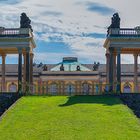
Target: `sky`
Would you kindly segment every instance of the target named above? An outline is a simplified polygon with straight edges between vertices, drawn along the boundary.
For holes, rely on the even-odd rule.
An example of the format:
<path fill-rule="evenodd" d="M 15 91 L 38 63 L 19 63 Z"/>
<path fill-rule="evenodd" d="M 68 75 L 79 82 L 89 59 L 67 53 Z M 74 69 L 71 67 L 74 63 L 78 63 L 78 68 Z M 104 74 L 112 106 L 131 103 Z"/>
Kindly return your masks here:
<path fill-rule="evenodd" d="M 106 63 L 105 53 L 105 49 L 103 48 L 103 44 L 105 40 L 106 36 L 107 28 L 110 24 L 113 13 L 118 12 L 121 18 L 121 27 L 128 27 L 132 28 L 140 25 L 140 7 L 140 0 L 0 0 L 0 26 L 7 28 L 18 28 L 20 21 L 20 13 L 25 12 L 32 22 L 32 27 L 34 31 L 34 38 L 37 46 L 34 50 L 34 62 L 39 63 L 41 62 L 45 64 L 53 63 L 57 63 L 61 61 L 63 57 L 72 56 L 77 57 L 81 63 L 91 63 L 91 64 L 95 62 Z M 8 55 L 6 59 L 6 63 L 17 63 L 17 55 Z M 126 55 L 122 57 L 122 63 L 133 63 L 133 55 Z"/>

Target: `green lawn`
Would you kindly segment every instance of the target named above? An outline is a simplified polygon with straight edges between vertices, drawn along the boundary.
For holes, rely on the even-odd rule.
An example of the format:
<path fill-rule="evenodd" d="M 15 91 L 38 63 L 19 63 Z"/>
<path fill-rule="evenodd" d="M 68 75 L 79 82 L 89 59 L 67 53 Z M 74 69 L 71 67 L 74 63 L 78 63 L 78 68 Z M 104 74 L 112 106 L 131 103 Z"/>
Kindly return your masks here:
<path fill-rule="evenodd" d="M 104 96 L 75 96 L 71 97 L 61 96 L 50 97 L 44 96 L 34 96 L 30 97 L 22 97 L 5 115 L 0 122 L 0 140 L 140 140 L 140 121 L 133 115 L 132 111 L 122 104 L 120 100 L 114 97 Z"/>

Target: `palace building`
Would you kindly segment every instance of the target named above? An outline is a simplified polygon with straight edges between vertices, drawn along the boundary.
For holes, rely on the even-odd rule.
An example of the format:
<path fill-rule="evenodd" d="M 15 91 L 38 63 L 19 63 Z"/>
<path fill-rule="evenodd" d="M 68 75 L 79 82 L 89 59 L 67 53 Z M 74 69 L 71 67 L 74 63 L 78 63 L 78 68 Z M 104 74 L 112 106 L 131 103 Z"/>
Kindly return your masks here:
<path fill-rule="evenodd" d="M 64 57 L 61 63 L 55 64 L 34 64 L 33 67 L 33 93 L 45 94 L 56 95 L 68 95 L 72 94 L 85 95 L 94 95 L 104 93 L 107 89 L 105 88 L 109 85 L 106 80 L 106 64 L 101 64 L 97 63 L 91 64 L 81 64 L 78 60 L 78 58 L 72 57 Z M 122 75 L 121 91 L 125 93 L 135 92 L 134 91 L 134 65 L 130 64 L 122 64 L 122 68 L 121 71 Z M 14 92 L 18 91 L 18 65 L 14 64 L 7 64 L 6 66 L 5 81 L 6 92 Z M 140 81 L 140 76 L 139 79 Z"/>
<path fill-rule="evenodd" d="M 117 12 L 114 14 L 111 20 L 111 25 L 108 27 L 107 36 L 103 45 L 106 50 L 106 64 L 95 63 L 93 64 L 81 64 L 76 57 L 64 57 L 61 63 L 55 64 L 34 64 L 33 61 L 33 51 L 36 47 L 33 34 L 33 30 L 30 24 L 31 20 L 27 16 L 25 13 L 21 13 L 20 28 L 0 28 L 0 55 L 2 58 L 2 63 L 0 66 L 0 92 L 11 92 L 28 93 L 37 94 L 60 95 L 93 95 L 107 93 L 136 93 L 140 92 L 140 75 L 139 70 L 140 66 L 138 63 L 138 57 L 140 53 L 140 27 L 132 28 L 120 28 L 120 18 Z M 121 54 L 130 54 L 134 56 L 134 64 L 121 64 Z M 18 54 L 18 64 L 5 64 L 6 54 Z"/>

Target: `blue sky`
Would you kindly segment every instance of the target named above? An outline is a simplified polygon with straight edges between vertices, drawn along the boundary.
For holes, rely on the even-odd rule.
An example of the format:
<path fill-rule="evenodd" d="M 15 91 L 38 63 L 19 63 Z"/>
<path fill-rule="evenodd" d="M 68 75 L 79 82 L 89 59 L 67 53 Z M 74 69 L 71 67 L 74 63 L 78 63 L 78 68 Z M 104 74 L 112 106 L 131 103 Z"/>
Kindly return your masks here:
<path fill-rule="evenodd" d="M 34 61 L 37 63 L 43 62 L 44 63 L 57 63 L 61 61 L 63 57 L 68 56 L 73 56 L 78 57 L 81 63 L 93 63 L 94 61 L 98 61 L 101 63 L 105 63 L 105 49 L 103 48 L 103 44 L 105 40 L 106 32 L 107 28 L 110 24 L 112 16 L 114 12 L 119 12 L 121 19 L 121 27 L 134 27 L 140 25 L 140 19 L 139 15 L 140 11 L 139 4 L 140 6 L 140 1 L 138 0 L 129 1 L 127 0 L 84 0 L 39 0 L 0 0 L 1 18 L 0 25 L 9 28 L 15 28 L 19 27 L 20 14 L 25 11 L 32 21 L 32 25 L 34 32 L 34 36 L 37 47 L 34 51 Z M 126 55 L 122 57 L 122 63 L 133 63 L 133 59 L 132 55 Z M 17 63 L 17 55 L 12 55 L 7 57 L 7 63 Z"/>

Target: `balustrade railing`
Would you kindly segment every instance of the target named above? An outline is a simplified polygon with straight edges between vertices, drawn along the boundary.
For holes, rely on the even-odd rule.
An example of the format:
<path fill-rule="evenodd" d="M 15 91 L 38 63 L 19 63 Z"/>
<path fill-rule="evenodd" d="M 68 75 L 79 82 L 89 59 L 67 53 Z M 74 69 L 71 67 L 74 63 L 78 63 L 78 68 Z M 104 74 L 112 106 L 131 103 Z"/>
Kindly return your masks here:
<path fill-rule="evenodd" d="M 0 27 L 0 36 L 32 36 L 32 33 L 30 29 L 28 28 L 6 28 Z"/>
<path fill-rule="evenodd" d="M 115 36 L 119 36 L 117 37 L 122 36 L 120 37 L 125 36 L 131 36 L 129 37 L 133 36 L 137 37 L 136 36 L 140 37 L 140 28 L 110 28 L 108 31 L 107 37 Z"/>

